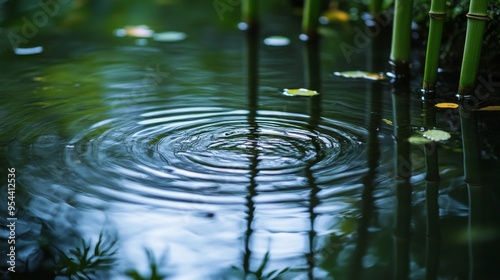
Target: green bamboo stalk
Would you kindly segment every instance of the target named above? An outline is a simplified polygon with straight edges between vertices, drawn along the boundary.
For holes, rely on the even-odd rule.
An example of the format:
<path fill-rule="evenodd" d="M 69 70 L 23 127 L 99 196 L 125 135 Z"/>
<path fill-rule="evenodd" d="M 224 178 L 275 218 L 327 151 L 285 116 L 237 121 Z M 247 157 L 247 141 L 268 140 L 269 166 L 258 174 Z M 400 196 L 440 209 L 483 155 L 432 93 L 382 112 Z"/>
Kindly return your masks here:
<path fill-rule="evenodd" d="M 303 33 L 309 37 L 317 37 L 317 29 L 319 22 L 320 8 L 321 4 L 321 0 L 306 0 L 304 6 L 302 26 L 303 28 Z"/>
<path fill-rule="evenodd" d="M 369 4 L 369 8 L 372 15 L 375 15 L 379 13 L 382 9 L 383 4 L 383 0 L 370 0 Z"/>
<path fill-rule="evenodd" d="M 413 0 L 396 0 L 395 3 L 392 39 L 390 61 L 394 68 L 394 73 L 397 78 L 404 78 L 409 76 L 410 55 L 411 33 L 411 28 L 413 4 Z"/>
<path fill-rule="evenodd" d="M 242 5 L 242 12 L 243 22 L 244 22 L 251 26 L 257 24 L 258 22 L 258 1 L 260 0 L 243 0 Z"/>
<path fill-rule="evenodd" d="M 436 86 L 438 66 L 439 60 L 439 56 L 441 41 L 443 26 L 443 22 L 445 18 L 446 13 L 445 9 L 446 5 L 446 0 L 432 0 L 430 9 L 429 14 L 430 18 L 429 31 L 426 54 L 424 74 L 423 84 L 423 88 L 426 92 L 430 91 L 434 91 Z"/>
<path fill-rule="evenodd" d="M 486 21 L 488 17 L 486 13 L 487 9 L 487 0 L 470 0 L 469 12 L 467 15 L 468 20 L 464 51 L 458 91 L 459 95 L 468 95 L 473 92 L 477 75 L 479 65 L 481 49 L 483 41 L 483 37 Z"/>

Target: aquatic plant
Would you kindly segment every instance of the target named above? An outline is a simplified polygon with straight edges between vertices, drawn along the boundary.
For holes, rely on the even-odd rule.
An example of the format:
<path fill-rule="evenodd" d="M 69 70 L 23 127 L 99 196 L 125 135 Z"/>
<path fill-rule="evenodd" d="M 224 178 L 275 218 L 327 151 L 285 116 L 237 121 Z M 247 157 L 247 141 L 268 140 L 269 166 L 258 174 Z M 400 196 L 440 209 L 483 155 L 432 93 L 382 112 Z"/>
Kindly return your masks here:
<path fill-rule="evenodd" d="M 469 95 L 474 89 L 475 81 L 476 81 L 480 58 L 482 43 L 486 20 L 488 19 L 487 10 L 487 1 L 483 0 L 471 0 L 469 11 L 467 15 L 467 21 L 468 19 L 466 38 L 459 84 L 459 95 Z"/>
<path fill-rule="evenodd" d="M 287 276 L 287 272 L 291 271 L 290 268 L 279 269 L 273 270 L 267 273 L 264 273 L 264 271 L 268 265 L 270 256 L 270 252 L 268 250 L 264 256 L 261 263 L 257 269 L 258 270 L 252 271 L 242 271 L 238 268 L 234 266 L 232 267 L 233 271 L 237 272 L 241 275 L 241 274 L 250 275 L 254 276 L 255 277 L 250 279 L 265 280 L 271 280 L 288 279 L 290 278 L 285 276 Z M 247 279 L 249 278 L 245 278 L 243 279 Z"/>
<path fill-rule="evenodd" d="M 116 246 L 117 239 L 115 237 L 108 245 L 104 245 L 103 233 L 102 231 L 99 235 L 98 241 L 91 250 L 90 242 L 87 243 L 82 237 L 81 242 L 81 246 L 70 250 L 68 254 L 57 248 L 56 248 L 60 253 L 58 257 L 60 259 L 56 262 L 55 273 L 58 275 L 64 275 L 69 277 L 72 279 L 93 279 L 98 272 L 109 268 L 117 262 L 115 255 L 117 251 Z"/>
<path fill-rule="evenodd" d="M 169 276 L 168 275 L 164 275 L 160 273 L 158 267 L 159 267 L 159 263 L 162 263 L 165 258 L 166 255 L 163 255 L 160 259 L 160 261 L 157 261 L 155 257 L 153 252 L 149 249 L 146 248 L 145 250 L 147 257 L 149 265 L 150 271 L 150 275 L 148 276 L 141 275 L 137 270 L 133 269 L 127 270 L 125 274 L 135 280 L 160 280 L 164 279 Z"/>
<path fill-rule="evenodd" d="M 429 28 L 429 33 L 428 37 L 425 64 L 423 84 L 423 88 L 425 92 L 434 91 L 436 86 L 440 49 L 443 26 L 443 22 L 446 16 L 446 0 L 432 0 L 430 9 L 429 14 L 430 19 Z"/>

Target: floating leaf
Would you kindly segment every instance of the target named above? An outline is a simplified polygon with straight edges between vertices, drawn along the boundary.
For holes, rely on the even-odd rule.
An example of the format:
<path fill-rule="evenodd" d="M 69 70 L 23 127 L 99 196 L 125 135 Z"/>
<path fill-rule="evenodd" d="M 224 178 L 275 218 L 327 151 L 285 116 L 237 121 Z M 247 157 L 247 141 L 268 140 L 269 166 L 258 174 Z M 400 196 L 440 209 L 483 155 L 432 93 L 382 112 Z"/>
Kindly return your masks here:
<path fill-rule="evenodd" d="M 145 25 L 140 25 L 138 26 L 127 26 L 124 28 L 115 30 L 114 34 L 118 37 L 122 37 L 126 36 L 130 37 L 149 38 L 153 36 L 154 32 L 154 31 L 147 26 Z"/>
<path fill-rule="evenodd" d="M 494 105 L 496 106 L 487 106 L 480 109 L 478 110 L 481 111 L 500 111 L 500 106 Z"/>
<path fill-rule="evenodd" d="M 441 130 L 433 129 L 435 130 L 430 130 L 426 131 L 423 133 L 423 137 L 433 141 L 445 141 L 451 138 L 451 135 L 447 132 Z"/>
<path fill-rule="evenodd" d="M 33 77 L 33 81 L 40 82 L 45 82 L 46 78 L 45 80 L 45 77 Z"/>
<path fill-rule="evenodd" d="M 421 145 L 431 143 L 432 141 L 420 135 L 415 135 L 408 138 L 408 142 L 415 145 Z"/>
<path fill-rule="evenodd" d="M 283 95 L 290 96 L 315 96 L 320 94 L 317 91 L 301 88 L 297 89 L 284 89 L 282 93 Z"/>
<path fill-rule="evenodd" d="M 434 107 L 441 108 L 449 108 L 454 109 L 459 107 L 459 105 L 455 103 L 438 103 L 434 105 L 436 106 Z"/>
<path fill-rule="evenodd" d="M 372 80 L 384 80 L 387 78 L 381 73 L 376 73 L 361 71 L 357 70 L 357 71 L 334 72 L 334 75 L 346 78 L 358 78 Z"/>
<path fill-rule="evenodd" d="M 334 21 L 339 22 L 348 22 L 350 18 L 349 14 L 347 12 L 336 9 L 332 9 L 325 11 L 322 15 L 322 22 L 330 22 Z"/>
<path fill-rule="evenodd" d="M 184 40 L 187 36 L 184 32 L 168 31 L 168 32 L 155 33 L 153 36 L 153 40 L 157 41 L 166 42 L 173 42 L 180 41 Z"/>
<path fill-rule="evenodd" d="M 265 45 L 272 46 L 285 46 L 290 44 L 290 39 L 286 37 L 282 36 L 272 36 L 265 38 L 264 41 L 263 41 Z"/>
<path fill-rule="evenodd" d="M 387 124 L 392 126 L 393 124 L 394 123 L 390 120 L 386 119 L 383 119 L 381 120 Z"/>

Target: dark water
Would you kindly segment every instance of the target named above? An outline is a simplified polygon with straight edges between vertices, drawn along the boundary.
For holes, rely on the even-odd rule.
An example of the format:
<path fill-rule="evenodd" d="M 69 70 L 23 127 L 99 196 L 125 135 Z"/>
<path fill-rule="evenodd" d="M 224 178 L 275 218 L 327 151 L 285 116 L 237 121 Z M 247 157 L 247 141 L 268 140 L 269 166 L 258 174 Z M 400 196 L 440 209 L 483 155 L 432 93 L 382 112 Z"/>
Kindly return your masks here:
<path fill-rule="evenodd" d="M 407 87 L 398 88 L 387 81 L 350 80 L 332 76 L 333 71 L 365 69 L 384 72 L 388 43 L 381 34 L 349 63 L 339 48 L 339 42 L 352 42 L 353 26 L 334 24 L 317 45 L 298 41 L 300 19 L 282 12 L 290 7 L 270 4 L 264 15 L 267 21 L 256 34 L 237 30 L 238 12 L 228 12 L 221 21 L 210 4 L 195 4 L 200 11 L 184 17 L 171 11 L 188 9 L 189 5 L 177 3 L 165 10 L 168 25 L 188 34 L 182 42 L 136 42 L 134 38 L 114 38 L 111 27 L 93 35 L 78 28 L 42 32 L 30 41 L 45 47 L 41 54 L 21 57 L 5 51 L 2 55 L 1 130 L 0 146 L 3 187 L 7 181 L 6 168 L 16 168 L 17 272 L 51 270 L 47 263 L 60 252 L 81 246 L 81 239 L 94 245 L 103 231 L 106 243 L 116 239 L 117 258 L 110 267 L 97 268 L 97 279 L 127 279 L 125 271 L 134 269 L 147 276 L 150 271 L 146 250 L 152 251 L 161 273 L 172 279 L 273 279 L 268 273 L 278 269 L 283 279 L 496 279 L 499 260 L 498 181 L 498 160 L 488 146 L 493 140 L 481 140 L 476 165 L 482 167 L 479 180 L 465 180 L 461 134 L 458 110 L 435 110 L 421 102 L 418 77 Z M 435 127 L 451 132 L 452 138 L 444 144 L 410 145 L 406 139 L 416 131 Z M 322 95 L 314 97 L 283 97 L 282 88 L 316 88 Z M 273 34 L 289 37 L 292 44 L 283 47 L 265 46 L 262 39 Z M 129 24 L 164 24 L 159 15 L 153 20 Z M 2 188 L 2 212 L 7 212 L 6 188 Z M 7 251 L 7 230 L 2 230 L 2 252 Z M 440 98 L 453 98 L 453 94 L 442 92 Z M 265 276 L 255 275 L 262 265 Z"/>

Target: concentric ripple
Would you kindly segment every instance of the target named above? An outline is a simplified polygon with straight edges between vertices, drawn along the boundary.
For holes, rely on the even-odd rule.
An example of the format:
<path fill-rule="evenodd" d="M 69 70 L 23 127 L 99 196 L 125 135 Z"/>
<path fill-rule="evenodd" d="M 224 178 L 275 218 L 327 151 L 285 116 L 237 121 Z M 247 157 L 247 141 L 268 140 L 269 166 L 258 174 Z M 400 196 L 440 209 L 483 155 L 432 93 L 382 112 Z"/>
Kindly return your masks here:
<path fill-rule="evenodd" d="M 134 122 L 115 120 L 104 121 L 93 126 L 78 136 L 66 150 L 66 160 L 80 176 L 91 182 L 98 182 L 106 188 L 129 191 L 145 196 L 163 197 L 181 199 L 190 195 L 213 193 L 218 195 L 218 203 L 231 203 L 236 201 L 223 197 L 236 197 L 247 192 L 247 188 L 251 182 L 261 188 L 270 191 L 282 188 L 307 188 L 317 173 L 323 183 L 330 177 L 339 176 L 361 153 L 364 130 L 350 127 L 346 124 L 322 118 L 316 126 L 307 115 L 269 111 L 260 111 L 252 115 L 249 111 L 202 107 L 174 109 L 144 113 Z"/>

